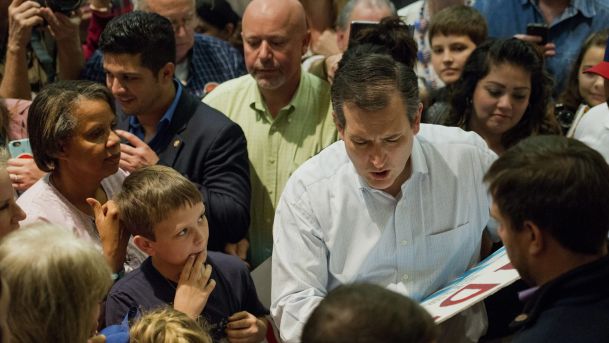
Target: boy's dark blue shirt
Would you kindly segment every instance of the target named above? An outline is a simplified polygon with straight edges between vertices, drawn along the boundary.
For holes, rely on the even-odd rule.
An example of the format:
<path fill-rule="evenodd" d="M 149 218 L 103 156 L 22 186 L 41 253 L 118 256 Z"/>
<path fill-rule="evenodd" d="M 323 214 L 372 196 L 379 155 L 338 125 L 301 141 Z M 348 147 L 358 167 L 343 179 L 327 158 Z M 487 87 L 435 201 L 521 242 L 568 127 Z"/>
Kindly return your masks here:
<path fill-rule="evenodd" d="M 268 310 L 259 301 L 253 281 L 245 264 L 236 257 L 216 252 L 208 252 L 207 263 L 212 265 L 212 273 L 211 278 L 216 281 L 216 285 L 207 302 L 202 314 L 211 326 L 212 337 L 217 340 L 225 336 L 224 331 L 228 317 L 239 311 L 246 311 L 258 317 L 268 314 Z M 139 268 L 129 273 L 115 284 L 108 295 L 105 310 L 106 326 L 121 323 L 131 307 L 138 307 L 146 311 L 173 304 L 177 285 L 163 277 L 154 267 L 149 256 Z"/>

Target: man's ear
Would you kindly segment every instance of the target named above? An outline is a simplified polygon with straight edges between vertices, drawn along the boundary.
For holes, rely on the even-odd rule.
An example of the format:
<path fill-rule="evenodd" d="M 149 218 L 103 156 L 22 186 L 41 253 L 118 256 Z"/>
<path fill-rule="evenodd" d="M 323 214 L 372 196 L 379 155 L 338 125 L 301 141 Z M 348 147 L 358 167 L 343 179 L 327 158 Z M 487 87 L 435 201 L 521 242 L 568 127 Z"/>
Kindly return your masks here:
<path fill-rule="evenodd" d="M 301 55 L 302 56 L 307 53 L 309 46 L 311 37 L 310 30 L 307 30 L 305 35 L 304 35 L 302 44 Z"/>
<path fill-rule="evenodd" d="M 335 111 L 333 111 L 332 114 L 334 123 L 337 129 L 339 136 L 340 139 L 344 141 L 344 128 L 340 123 L 338 120 L 337 115 Z"/>
<path fill-rule="evenodd" d="M 347 39 L 347 34 L 348 34 L 346 30 L 338 29 L 336 29 L 336 39 L 337 45 L 340 51 L 343 52 L 347 49 L 348 44 Z"/>
<path fill-rule="evenodd" d="M 133 242 L 137 247 L 148 255 L 150 256 L 154 256 L 156 252 L 154 246 L 154 242 L 151 240 L 147 238 L 140 235 L 135 235 L 133 238 Z"/>
<path fill-rule="evenodd" d="M 224 28 L 223 30 L 227 33 L 227 35 L 229 38 L 233 36 L 236 28 L 234 24 L 232 23 L 227 23 Z"/>
<path fill-rule="evenodd" d="M 523 224 L 523 229 L 525 230 L 525 234 L 524 239 L 526 239 L 528 244 L 528 251 L 531 256 L 535 256 L 540 254 L 545 249 L 546 241 L 543 231 L 534 222 L 526 220 Z"/>
<path fill-rule="evenodd" d="M 419 102 L 417 112 L 415 118 L 412 120 L 411 125 L 412 130 L 414 135 L 415 135 L 419 132 L 421 119 L 423 108 L 423 104 Z"/>
<path fill-rule="evenodd" d="M 166 82 L 168 81 L 172 82 L 174 76 L 175 68 L 175 64 L 171 62 L 168 62 L 160 69 L 159 74 L 160 79 Z"/>

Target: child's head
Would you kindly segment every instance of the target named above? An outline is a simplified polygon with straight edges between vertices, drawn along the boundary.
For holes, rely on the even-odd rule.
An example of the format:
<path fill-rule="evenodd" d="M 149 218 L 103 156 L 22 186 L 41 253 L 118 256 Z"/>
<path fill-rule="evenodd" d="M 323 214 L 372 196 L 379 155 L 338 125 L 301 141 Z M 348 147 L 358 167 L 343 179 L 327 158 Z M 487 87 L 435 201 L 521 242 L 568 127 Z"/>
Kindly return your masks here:
<path fill-rule="evenodd" d="M 586 73 L 590 73 L 595 74 L 601 76 L 604 80 L 604 87 L 605 101 L 609 101 L 609 38 L 606 42 L 604 56 L 603 60 L 598 63 L 594 66 L 584 71 Z"/>
<path fill-rule="evenodd" d="M 151 312 L 147 313 L 138 320 L 131 326 L 129 334 L 130 342 L 137 343 L 211 343 L 212 341 L 209 335 L 197 322 L 181 312 L 168 308 L 162 308 Z"/>
<path fill-rule="evenodd" d="M 575 111 L 582 102 L 590 106 L 595 106 L 606 101 L 604 86 L 604 79 L 600 74 L 584 72 L 602 62 L 605 51 L 606 44 L 609 37 L 609 28 L 601 31 L 593 33 L 585 40 L 569 75 L 566 88 L 564 92 L 561 96 L 560 100 L 570 111 Z"/>
<path fill-rule="evenodd" d="M 7 320 L 13 342 L 86 342 L 96 329 L 100 308 L 100 304 L 112 285 L 111 272 L 104 258 L 91 242 L 76 237 L 70 230 L 41 223 L 19 229 L 6 236 L 0 244 L 0 273 L 10 293 L 9 307 Z"/>
<path fill-rule="evenodd" d="M 429 38 L 431 50 L 431 58 L 432 66 L 440 78 L 446 85 L 455 82 L 459 77 L 467 59 L 473 50 L 487 38 L 487 25 L 483 16 L 476 10 L 468 6 L 462 5 L 454 5 L 446 8 L 440 11 L 432 17 L 429 34 Z"/>
<path fill-rule="evenodd" d="M 118 207 L 122 226 L 134 236 L 134 243 L 142 250 L 155 259 L 179 271 L 189 256 L 201 253 L 206 254 L 208 235 L 208 224 L 205 215 L 205 209 L 200 192 L 192 182 L 170 167 L 156 165 L 136 170 L 125 179 L 121 191 L 114 199 Z"/>

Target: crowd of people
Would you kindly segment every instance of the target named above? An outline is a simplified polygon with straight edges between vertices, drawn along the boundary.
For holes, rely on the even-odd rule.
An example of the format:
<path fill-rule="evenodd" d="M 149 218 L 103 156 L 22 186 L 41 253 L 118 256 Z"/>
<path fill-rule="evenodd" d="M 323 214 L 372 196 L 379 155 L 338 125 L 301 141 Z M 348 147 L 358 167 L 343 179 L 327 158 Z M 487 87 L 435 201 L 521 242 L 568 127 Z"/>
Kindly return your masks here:
<path fill-rule="evenodd" d="M 609 163 L 609 5 L 600 0 L 419 0 L 399 10 L 390 0 L 105 0 L 75 1 L 73 9 L 58 1 L 11 0 L 1 5 L 0 60 L 0 342 L 303 342 L 307 343 L 356 342 L 606 342 L 609 330 L 603 319 L 609 314 Z M 418 303 L 503 246 L 522 281 L 509 288 L 439 324 Z M 255 282 L 250 271 L 269 264 L 268 284 Z M 270 302 L 263 305 L 261 293 L 270 293 Z"/>

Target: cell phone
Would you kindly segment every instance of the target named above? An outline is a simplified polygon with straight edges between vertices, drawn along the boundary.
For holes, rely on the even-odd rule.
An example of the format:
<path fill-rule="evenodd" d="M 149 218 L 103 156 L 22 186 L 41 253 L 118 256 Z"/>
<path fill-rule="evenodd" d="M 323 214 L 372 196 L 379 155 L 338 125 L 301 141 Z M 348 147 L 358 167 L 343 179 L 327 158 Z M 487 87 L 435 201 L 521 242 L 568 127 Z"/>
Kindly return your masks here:
<path fill-rule="evenodd" d="M 526 30 L 527 35 L 538 36 L 542 37 L 542 41 L 538 44 L 542 45 L 545 45 L 548 41 L 549 29 L 548 25 L 547 25 L 543 23 L 530 23 L 528 24 L 527 25 L 527 32 Z"/>
<path fill-rule="evenodd" d="M 379 25 L 379 21 L 371 21 L 357 20 L 351 22 L 350 27 L 349 40 L 348 47 L 352 47 L 355 42 L 357 42 L 359 32 L 366 28 L 370 28 Z"/>
<path fill-rule="evenodd" d="M 15 140 L 8 142 L 8 149 L 10 154 L 12 158 L 32 158 L 33 155 L 30 144 L 29 139 L 25 139 Z"/>

